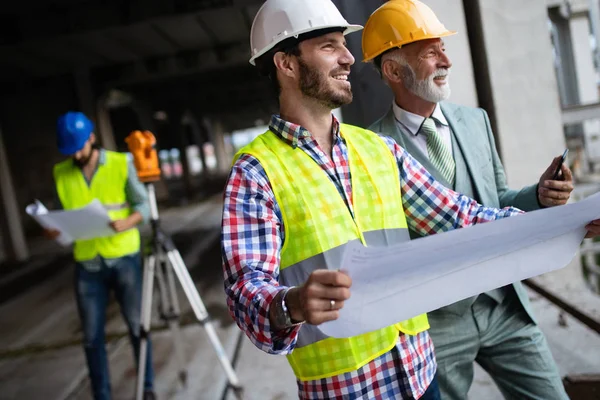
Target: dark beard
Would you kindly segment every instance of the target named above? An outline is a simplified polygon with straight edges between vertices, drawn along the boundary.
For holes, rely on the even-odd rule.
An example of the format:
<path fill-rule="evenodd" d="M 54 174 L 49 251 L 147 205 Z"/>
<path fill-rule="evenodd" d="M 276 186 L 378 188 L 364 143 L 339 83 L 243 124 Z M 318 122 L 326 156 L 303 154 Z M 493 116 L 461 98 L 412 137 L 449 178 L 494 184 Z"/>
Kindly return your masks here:
<path fill-rule="evenodd" d="M 87 164 L 88 165 L 92 157 L 93 153 L 94 150 L 92 150 L 89 155 L 89 156 L 84 159 L 82 159 L 78 160 L 73 158 L 73 161 L 74 165 L 80 168 L 84 168 Z"/>
<path fill-rule="evenodd" d="M 313 98 L 332 110 L 352 102 L 353 96 L 351 89 L 348 89 L 338 93 L 331 89 L 327 84 L 327 76 L 312 68 L 300 58 L 298 59 L 300 70 L 300 89 L 303 94 L 308 97 Z"/>

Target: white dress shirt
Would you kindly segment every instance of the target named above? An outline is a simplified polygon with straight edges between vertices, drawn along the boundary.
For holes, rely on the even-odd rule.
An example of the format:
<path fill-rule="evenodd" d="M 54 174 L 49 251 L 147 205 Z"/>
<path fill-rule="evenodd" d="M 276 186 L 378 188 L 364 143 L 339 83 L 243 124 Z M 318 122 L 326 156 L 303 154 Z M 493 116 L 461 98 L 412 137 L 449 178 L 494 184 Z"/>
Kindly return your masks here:
<path fill-rule="evenodd" d="M 411 140 L 428 159 L 429 157 L 427 150 L 427 135 L 418 132 L 426 118 L 407 111 L 401 108 L 394 101 L 393 106 L 393 110 L 397 124 L 399 125 L 399 129 L 408 131 L 411 134 L 406 136 L 406 140 Z M 434 119 L 437 131 L 441 136 L 448 149 L 453 156 L 451 136 L 451 133 L 449 125 L 441 110 L 439 103 L 438 102 L 431 117 Z"/>

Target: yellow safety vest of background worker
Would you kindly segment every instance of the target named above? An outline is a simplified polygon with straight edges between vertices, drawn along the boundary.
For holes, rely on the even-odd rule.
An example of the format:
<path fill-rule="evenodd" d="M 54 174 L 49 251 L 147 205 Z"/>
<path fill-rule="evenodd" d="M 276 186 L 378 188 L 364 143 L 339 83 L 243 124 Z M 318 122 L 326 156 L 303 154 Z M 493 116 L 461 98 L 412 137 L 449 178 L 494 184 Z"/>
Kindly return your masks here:
<path fill-rule="evenodd" d="M 129 330 L 131 342 L 136 360 L 139 355 L 140 333 L 141 293 L 142 282 L 140 248 L 140 234 L 136 226 L 150 217 L 146 190 L 138 178 L 134 167 L 125 154 L 105 150 L 96 145 L 92 122 L 81 112 L 68 112 L 59 118 L 57 124 L 57 144 L 61 153 L 70 158 L 56 165 L 53 170 L 57 193 L 63 208 L 69 210 L 86 206 L 96 198 L 104 205 L 111 220 L 110 226 L 116 231 L 114 235 L 86 240 L 77 240 L 74 245 L 75 271 L 75 290 L 84 338 L 83 342 L 94 399 L 110 399 L 110 378 L 104 338 L 106 311 L 110 297 L 110 290 L 114 292 Z M 144 380 L 145 400 L 154 400 L 151 346 L 150 343 Z M 50 237 L 57 237 L 58 231 L 45 232 Z"/>

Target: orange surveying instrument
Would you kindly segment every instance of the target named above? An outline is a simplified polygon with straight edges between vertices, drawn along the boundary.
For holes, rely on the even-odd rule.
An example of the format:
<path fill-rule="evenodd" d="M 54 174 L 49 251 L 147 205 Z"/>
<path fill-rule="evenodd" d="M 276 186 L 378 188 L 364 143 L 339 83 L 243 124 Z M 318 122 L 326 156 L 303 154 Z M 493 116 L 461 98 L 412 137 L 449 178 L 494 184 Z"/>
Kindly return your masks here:
<path fill-rule="evenodd" d="M 144 264 L 142 295 L 140 345 L 136 389 L 136 400 L 143 400 L 145 370 L 148 353 L 148 337 L 151 323 L 153 287 L 155 277 L 158 284 L 160 299 L 160 314 L 171 330 L 175 353 L 179 367 L 179 377 L 182 384 L 186 385 L 187 377 L 179 323 L 180 311 L 173 272 L 174 271 L 181 285 L 199 323 L 203 326 L 215 351 L 228 380 L 229 385 L 238 399 L 242 398 L 242 388 L 212 323 L 210 317 L 182 258 L 170 237 L 161 230 L 154 186 L 153 182 L 160 180 L 161 172 L 156 150 L 156 139 L 150 131 L 133 131 L 125 140 L 134 159 L 134 164 L 139 178 L 145 185 L 148 191 L 151 219 L 152 237 L 144 250 Z"/>
<path fill-rule="evenodd" d="M 139 178 L 141 182 L 151 182 L 159 180 L 161 172 L 157 153 L 155 148 L 156 140 L 153 134 L 149 131 L 133 131 L 125 140 L 134 159 L 134 164 Z"/>

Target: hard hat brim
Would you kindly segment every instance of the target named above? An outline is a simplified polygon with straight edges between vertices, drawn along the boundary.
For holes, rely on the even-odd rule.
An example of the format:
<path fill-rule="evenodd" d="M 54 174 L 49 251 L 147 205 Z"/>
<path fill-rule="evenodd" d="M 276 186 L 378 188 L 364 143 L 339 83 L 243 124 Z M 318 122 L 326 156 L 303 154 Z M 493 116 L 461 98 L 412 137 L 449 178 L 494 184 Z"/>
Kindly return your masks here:
<path fill-rule="evenodd" d="M 249 61 L 251 65 L 256 66 L 256 60 L 274 48 L 280 43 L 287 39 L 293 37 L 297 37 L 301 35 L 316 30 L 313 28 L 308 28 L 297 32 L 292 35 L 282 36 L 281 40 L 271 43 L 271 44 L 255 54 Z M 350 25 L 342 26 L 334 24 L 330 25 L 319 26 L 317 30 L 322 30 L 339 27 L 340 28 L 346 28 L 343 32 L 344 36 L 349 34 L 355 32 L 362 30 L 364 26 L 358 25 Z"/>
<path fill-rule="evenodd" d="M 59 143 L 58 148 L 60 153 L 65 156 L 71 156 L 73 155 L 84 148 L 86 143 L 89 138 L 88 136 L 88 139 L 84 140 L 83 143 L 78 143 L 74 145 L 68 146 L 61 146 Z"/>
<path fill-rule="evenodd" d="M 362 62 L 369 62 L 371 61 L 380 55 L 392 49 L 396 48 L 400 48 L 406 45 L 420 41 L 424 40 L 441 38 L 457 34 L 457 31 L 450 31 L 450 30 L 443 33 L 429 36 L 421 39 L 416 40 L 400 41 L 391 43 L 387 46 L 374 53 L 364 57 Z"/>
<path fill-rule="evenodd" d="M 91 135 L 91 131 L 89 135 L 79 137 L 75 143 L 71 142 L 72 143 L 61 143 L 61 140 L 57 141 L 57 146 L 59 151 L 62 155 L 69 156 L 73 155 L 84 148 Z"/>

